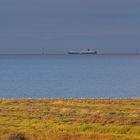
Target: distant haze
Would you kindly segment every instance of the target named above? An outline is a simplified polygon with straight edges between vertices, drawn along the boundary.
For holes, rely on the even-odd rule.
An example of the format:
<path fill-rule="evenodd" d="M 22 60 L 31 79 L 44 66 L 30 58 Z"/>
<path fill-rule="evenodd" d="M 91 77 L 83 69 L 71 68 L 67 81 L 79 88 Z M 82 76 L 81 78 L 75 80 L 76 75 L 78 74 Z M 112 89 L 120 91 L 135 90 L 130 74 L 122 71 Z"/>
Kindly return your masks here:
<path fill-rule="evenodd" d="M 140 0 L 0 0 L 0 53 L 41 53 L 42 47 L 49 53 L 65 53 L 69 50 L 81 50 L 86 48 L 95 49 L 101 53 L 108 52 L 132 52 L 136 49 L 140 49 Z"/>

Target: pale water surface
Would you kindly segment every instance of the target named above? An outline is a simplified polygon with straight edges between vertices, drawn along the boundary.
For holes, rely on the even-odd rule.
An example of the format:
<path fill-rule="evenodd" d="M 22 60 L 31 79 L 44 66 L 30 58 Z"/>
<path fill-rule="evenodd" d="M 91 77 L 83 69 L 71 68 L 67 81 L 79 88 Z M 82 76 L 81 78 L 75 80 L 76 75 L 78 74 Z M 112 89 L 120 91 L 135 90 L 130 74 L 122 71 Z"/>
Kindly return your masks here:
<path fill-rule="evenodd" d="M 49 98 L 55 98 L 86 97 L 86 98 L 93 97 L 108 97 L 112 98 L 117 97 L 117 98 L 128 97 L 140 97 L 140 56 L 136 56 L 126 55 L 125 56 L 119 55 L 85 55 L 50 55 L 46 56 L 36 55 L 0 55 L 0 98 Z"/>

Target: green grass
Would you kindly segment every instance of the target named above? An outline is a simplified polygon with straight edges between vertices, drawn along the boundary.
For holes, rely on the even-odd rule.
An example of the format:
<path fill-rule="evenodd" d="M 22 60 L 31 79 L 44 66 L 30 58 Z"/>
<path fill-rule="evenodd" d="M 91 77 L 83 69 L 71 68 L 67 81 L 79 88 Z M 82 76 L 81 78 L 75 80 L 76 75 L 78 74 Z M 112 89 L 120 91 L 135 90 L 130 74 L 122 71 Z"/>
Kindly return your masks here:
<path fill-rule="evenodd" d="M 94 140 L 140 140 L 140 99 L 0 99 L 0 140 L 9 140 L 12 135 L 16 136 L 23 135 L 27 138 L 25 139 L 34 140 Z"/>

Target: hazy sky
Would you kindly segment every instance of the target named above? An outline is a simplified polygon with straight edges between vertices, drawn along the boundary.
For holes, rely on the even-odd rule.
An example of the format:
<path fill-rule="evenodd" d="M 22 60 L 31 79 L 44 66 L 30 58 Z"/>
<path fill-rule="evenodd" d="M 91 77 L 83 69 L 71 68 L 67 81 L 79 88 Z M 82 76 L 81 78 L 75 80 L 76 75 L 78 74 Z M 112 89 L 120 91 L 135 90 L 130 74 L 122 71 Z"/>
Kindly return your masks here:
<path fill-rule="evenodd" d="M 95 49 L 101 52 L 106 52 L 121 51 L 123 52 L 128 51 L 133 51 L 136 49 L 140 49 L 140 0 L 0 0 L 0 49 L 1 53 L 39 53 L 43 47 L 50 53 L 63 53 L 69 50 L 74 50 L 88 48 Z"/>

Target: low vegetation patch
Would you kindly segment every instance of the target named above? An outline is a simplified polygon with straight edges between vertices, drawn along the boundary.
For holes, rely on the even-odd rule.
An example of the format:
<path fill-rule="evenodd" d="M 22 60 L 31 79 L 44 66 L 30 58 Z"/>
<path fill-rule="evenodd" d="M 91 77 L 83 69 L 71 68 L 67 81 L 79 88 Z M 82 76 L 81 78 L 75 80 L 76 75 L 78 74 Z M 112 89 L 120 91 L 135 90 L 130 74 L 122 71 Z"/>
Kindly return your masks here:
<path fill-rule="evenodd" d="M 0 99 L 0 140 L 119 140 L 117 139 L 124 140 L 140 140 L 140 99 Z"/>

